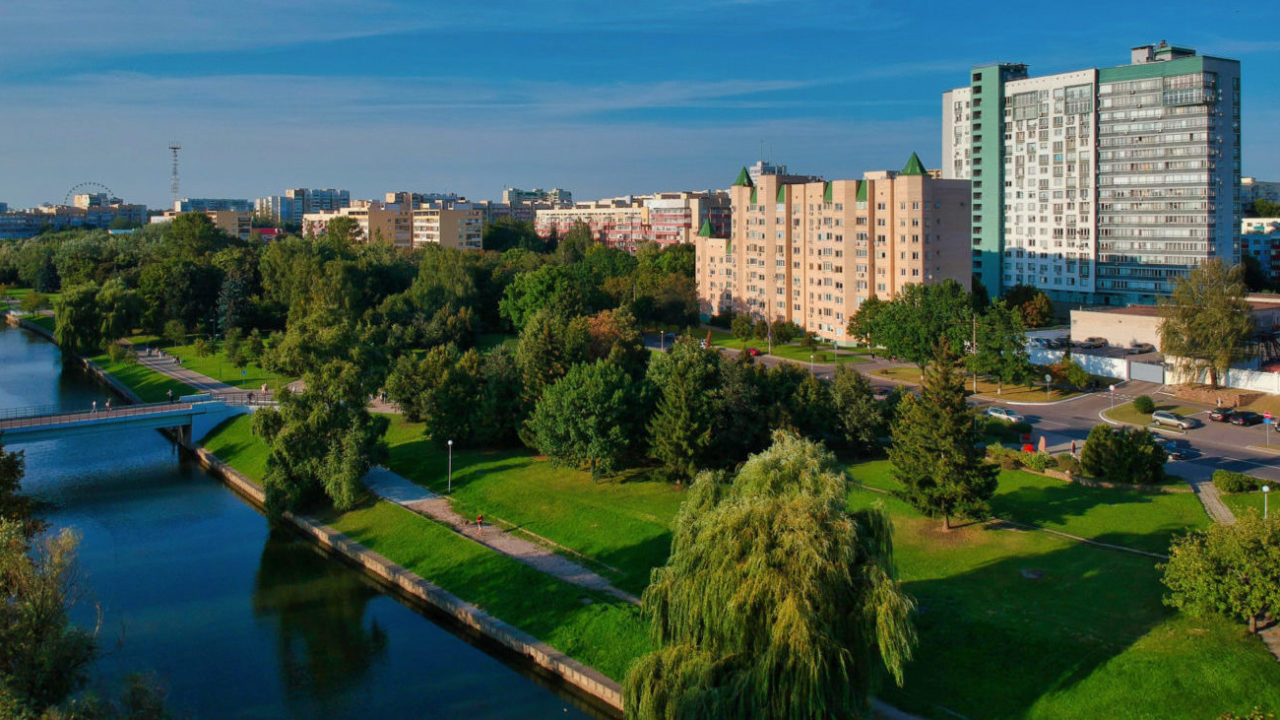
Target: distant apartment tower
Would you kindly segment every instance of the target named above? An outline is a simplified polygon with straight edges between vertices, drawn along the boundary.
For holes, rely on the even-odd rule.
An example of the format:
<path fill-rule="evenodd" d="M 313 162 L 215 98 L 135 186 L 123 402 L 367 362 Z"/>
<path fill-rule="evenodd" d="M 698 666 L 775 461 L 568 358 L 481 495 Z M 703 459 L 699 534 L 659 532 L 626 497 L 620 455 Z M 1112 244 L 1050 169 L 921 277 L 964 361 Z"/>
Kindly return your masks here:
<path fill-rule="evenodd" d="M 0 202 L 0 213 L 5 213 L 9 212 L 8 204 L 4 202 Z"/>
<path fill-rule="evenodd" d="M 255 212 L 271 218 L 273 222 L 284 225 L 299 224 L 304 214 L 315 212 L 332 211 L 347 207 L 351 204 L 349 191 L 330 188 L 317 189 L 301 188 L 285 190 L 285 195 L 275 195 L 255 200 Z"/>
<path fill-rule="evenodd" d="M 254 212 L 254 203 L 246 199 L 194 198 L 184 198 L 174 202 L 173 210 L 180 213 L 193 212 L 225 211 L 244 212 Z"/>
<path fill-rule="evenodd" d="M 535 230 L 544 240 L 554 236 L 562 237 L 580 223 L 588 226 L 594 239 L 609 246 L 633 252 L 641 242 L 654 242 L 664 245 L 691 243 L 704 224 L 709 224 L 717 234 L 729 230 L 731 205 L 728 193 L 721 191 L 683 191 L 604 199 L 565 207 L 539 208 L 536 213 Z"/>
<path fill-rule="evenodd" d="M 993 296 L 1019 283 L 1042 288 L 1055 300 L 1074 303 L 1147 304 L 1169 294 L 1176 279 L 1215 256 L 1230 264 L 1239 261 L 1234 235 L 1240 210 L 1240 62 L 1196 55 L 1194 50 L 1162 44 L 1132 48 L 1130 65 L 1030 77 L 1024 64 L 994 64 L 972 68 L 969 86 L 943 92 L 943 177 L 972 179 L 971 265 L 973 274 Z"/>
<path fill-rule="evenodd" d="M 938 171 L 927 171 L 914 152 L 903 170 L 866 172 L 862 179 L 826 181 L 814 177 L 763 173 L 756 183 L 744 167 L 731 189 L 732 227 L 730 235 L 717 237 L 704 226 L 696 240 L 696 267 L 700 309 L 702 316 L 730 313 L 794 322 L 830 340 L 849 341 L 846 325 L 859 306 L 872 296 L 888 301 L 909 284 L 955 280 L 968 289 L 970 277 L 968 258 L 970 189 L 968 180 L 940 180 Z"/>
<path fill-rule="evenodd" d="M 308 234 L 324 234 L 330 221 L 338 216 L 349 217 L 356 221 L 361 241 L 386 242 L 399 247 L 437 246 L 468 250 L 480 250 L 482 246 L 483 212 L 465 201 L 420 203 L 413 201 L 414 193 L 388 193 L 384 202 L 359 202 L 349 207 L 305 214 L 302 221 L 303 231 Z"/>
<path fill-rule="evenodd" d="M 1256 200 L 1264 200 L 1274 203 L 1280 204 L 1280 182 L 1260 181 L 1253 177 L 1241 177 L 1241 200 L 1242 206 L 1249 206 Z"/>
<path fill-rule="evenodd" d="M 509 205 L 514 205 L 528 203 L 544 203 L 573 204 L 572 194 L 570 191 L 558 188 L 547 190 L 537 188 L 526 190 L 510 187 L 503 190 L 502 202 Z"/>

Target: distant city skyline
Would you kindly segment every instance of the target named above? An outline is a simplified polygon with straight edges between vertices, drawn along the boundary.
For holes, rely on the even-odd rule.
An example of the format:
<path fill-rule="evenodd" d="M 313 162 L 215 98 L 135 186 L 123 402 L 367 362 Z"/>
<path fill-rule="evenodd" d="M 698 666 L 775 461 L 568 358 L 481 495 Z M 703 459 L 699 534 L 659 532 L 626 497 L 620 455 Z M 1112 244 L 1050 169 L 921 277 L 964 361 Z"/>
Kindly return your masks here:
<path fill-rule="evenodd" d="M 564 187 L 580 200 L 628 194 L 727 187 L 741 167 L 763 157 L 830 179 L 857 177 L 867 168 L 896 168 L 914 150 L 931 169 L 941 164 L 939 94 L 964 83 L 970 66 L 996 61 L 1028 63 L 1034 75 L 1125 63 L 1129 46 L 1165 41 L 1242 62 L 1243 174 L 1277 180 L 1280 167 L 1280 43 L 1257 32 L 1278 25 L 1280 10 L 1253 4 L 1167 2 L 1156 12 L 1086 1 L 1044 9 L 996 4 L 825 2 L 765 0 L 658 1 L 600 11 L 598 3 L 505 1 L 433 7 L 401 0 L 180 4 L 141 0 L 125 11 L 99 3 L 18 0 L 5 4 L 6 43 L 0 47 L 0 197 L 12 210 L 61 200 L 69 187 L 84 181 L 102 182 L 127 201 L 169 207 L 170 140 L 181 141 L 181 196 L 254 199 L 297 187 L 349 188 L 352 198 L 380 198 L 386 191 L 453 192 L 475 199 L 499 199 L 504 187 Z"/>

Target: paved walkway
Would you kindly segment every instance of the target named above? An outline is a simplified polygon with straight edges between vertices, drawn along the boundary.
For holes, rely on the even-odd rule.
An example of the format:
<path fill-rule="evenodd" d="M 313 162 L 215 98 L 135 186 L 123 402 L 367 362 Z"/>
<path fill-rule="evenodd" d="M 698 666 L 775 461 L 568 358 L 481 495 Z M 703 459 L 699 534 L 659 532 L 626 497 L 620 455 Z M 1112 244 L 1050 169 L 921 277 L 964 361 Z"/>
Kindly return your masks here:
<path fill-rule="evenodd" d="M 605 593 L 634 604 L 640 604 L 638 598 L 612 585 L 607 579 L 564 557 L 538 544 L 516 536 L 488 523 L 478 528 L 473 520 L 462 516 L 453 509 L 448 499 L 432 492 L 385 468 L 378 467 L 371 470 L 364 480 L 368 489 L 384 499 L 445 524 L 464 536 L 549 575 L 585 588 Z"/>
<path fill-rule="evenodd" d="M 1209 477 L 1200 479 L 1187 481 L 1204 506 L 1206 511 L 1214 521 L 1226 524 L 1235 523 L 1235 518 L 1233 512 L 1222 501 L 1218 490 Z"/>

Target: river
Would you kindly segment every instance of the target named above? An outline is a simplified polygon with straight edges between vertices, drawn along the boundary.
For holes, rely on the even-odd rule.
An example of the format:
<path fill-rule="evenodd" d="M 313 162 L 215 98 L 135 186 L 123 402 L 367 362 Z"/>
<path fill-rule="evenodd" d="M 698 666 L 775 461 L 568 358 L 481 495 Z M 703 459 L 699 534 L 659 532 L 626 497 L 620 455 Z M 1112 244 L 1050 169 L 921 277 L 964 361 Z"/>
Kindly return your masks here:
<path fill-rule="evenodd" d="M 580 718 L 597 717 L 564 691 L 550 689 L 520 663 L 497 651 L 490 655 L 462 631 L 433 621 L 389 596 L 362 575 L 289 532 L 271 529 L 263 516 L 199 467 L 180 458 L 171 443 L 154 430 L 125 431 L 9 446 L 25 451 L 27 471 L 23 490 L 42 504 L 41 515 L 56 528 L 70 527 L 82 536 L 78 554 L 82 597 L 71 614 L 81 626 L 99 625 L 100 654 L 91 688 L 104 696 L 117 693 L 126 674 L 141 671 L 167 692 L 170 709 L 186 718 Z M 56 404 L 71 410 L 106 400 L 106 392 L 81 374 L 62 370 L 59 348 L 38 336 L 0 324 L 0 409 Z"/>

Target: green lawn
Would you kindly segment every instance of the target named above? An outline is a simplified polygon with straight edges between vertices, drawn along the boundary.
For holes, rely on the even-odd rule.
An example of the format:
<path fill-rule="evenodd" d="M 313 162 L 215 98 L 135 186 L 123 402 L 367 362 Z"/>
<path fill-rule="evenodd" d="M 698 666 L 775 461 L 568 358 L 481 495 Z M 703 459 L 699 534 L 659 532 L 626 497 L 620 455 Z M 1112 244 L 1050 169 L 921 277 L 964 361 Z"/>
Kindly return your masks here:
<path fill-rule="evenodd" d="M 851 509 L 880 504 L 895 521 L 895 560 L 906 590 L 917 599 L 921 642 L 902 688 L 886 687 L 881 694 L 892 704 L 927 717 L 950 718 L 949 710 L 971 718 L 1213 718 L 1228 710 L 1239 712 L 1256 705 L 1280 708 L 1280 666 L 1242 626 L 1217 619 L 1192 619 L 1163 607 L 1155 559 L 1065 540 L 1048 534 L 970 525 L 947 533 L 897 499 L 855 488 L 849 495 Z M 342 532 L 617 679 L 647 646 L 644 623 L 634 608 L 570 587 L 469 542 L 437 524 L 380 502 L 331 520 Z M 592 484 L 587 475 L 555 467 L 522 452 L 454 452 L 454 497 L 465 513 L 474 508 L 512 521 L 627 571 L 624 587 L 637 589 L 636 572 L 663 561 L 669 540 L 666 528 L 683 495 L 660 482 L 630 479 Z M 1143 493 L 1086 488 L 1020 471 L 1004 472 L 994 505 L 1001 514 L 1117 544 L 1160 550 L 1174 531 L 1207 523 L 1192 495 Z M 419 439 L 420 427 L 396 418 L 388 434 L 393 468 L 435 489 L 444 487 L 446 454 Z M 252 476 L 262 473 L 266 451 L 249 432 L 249 417 L 224 423 L 205 445 Z M 890 489 L 894 486 L 886 460 L 851 465 L 849 474 L 868 485 Z"/>
<path fill-rule="evenodd" d="M 122 361 L 114 363 L 106 353 L 89 358 L 90 360 L 133 390 L 145 402 L 160 402 L 168 399 L 168 391 L 172 391 L 173 397 L 195 394 L 195 390 L 188 385 L 150 369 L 140 364 Z"/>
<path fill-rule="evenodd" d="M 1151 414 L 1141 413 L 1134 407 L 1132 401 L 1105 411 L 1106 416 L 1117 421 L 1136 425 L 1145 426 L 1151 423 Z M 1174 412 L 1187 417 L 1191 417 L 1197 413 L 1202 412 L 1203 408 L 1195 406 L 1172 403 L 1157 403 L 1154 409 Z M 1199 419 L 1203 422 L 1203 418 Z"/>
<path fill-rule="evenodd" d="M 775 343 L 772 347 L 771 355 L 803 364 L 809 363 L 811 354 L 814 354 L 814 363 L 832 364 L 833 351 L 828 347 L 820 347 L 814 351 L 795 343 Z M 744 347 L 754 347 L 766 354 L 770 349 L 767 339 L 751 339 L 744 342 L 724 330 L 710 329 L 713 346 L 743 351 Z M 839 364 L 865 362 L 868 351 L 864 349 L 842 349 L 836 355 L 836 360 Z M 705 338 L 706 329 L 700 329 L 695 332 L 698 337 Z"/>
<path fill-rule="evenodd" d="M 196 354 L 194 345 L 166 346 L 165 351 L 180 358 L 184 367 L 211 378 L 245 390 L 257 390 L 265 382 L 274 392 L 296 379 L 274 374 L 253 363 L 248 363 L 242 368 L 237 368 L 227 360 L 221 346 L 215 354 L 203 357 Z"/>
<path fill-rule="evenodd" d="M 999 517 L 1049 528 L 1079 536 L 1157 553 L 1166 553 L 1173 534 L 1206 527 L 1210 521 L 1194 493 L 1166 493 L 1149 491 L 1094 488 L 1020 470 L 1000 472 L 998 489 L 991 501 L 992 511 Z M 855 480 L 876 488 L 893 491 L 901 487 L 891 476 L 891 465 L 886 459 L 850 466 L 847 471 Z"/>
<path fill-rule="evenodd" d="M 442 525 L 381 500 L 341 515 L 333 513 L 318 518 L 360 543 L 507 622 L 518 627 L 619 681 L 632 661 L 649 650 L 648 629 L 636 606 L 560 581 L 466 539 Z M 258 481 L 265 473 L 268 448 L 252 434 L 252 416 L 235 417 L 219 425 L 202 441 L 204 446 L 224 461 Z"/>
<path fill-rule="evenodd" d="M 1082 395 L 1080 391 L 1054 387 L 1047 394 L 1043 385 L 1023 385 L 1001 384 L 980 378 L 977 382 L 977 394 L 1010 402 L 1039 403 L 1054 402 Z M 904 365 L 874 370 L 871 374 L 917 385 L 921 384 L 921 370 L 913 365 Z M 972 393 L 974 388 L 973 380 L 966 375 L 964 386 L 967 393 Z"/>
<path fill-rule="evenodd" d="M 222 422 L 199 441 L 203 447 L 216 455 L 225 462 L 260 484 L 265 476 L 269 447 L 252 433 L 253 414 L 234 416 Z"/>
<path fill-rule="evenodd" d="M 555 465 L 524 450 L 492 451 L 455 449 L 453 456 L 453 505 L 466 517 L 481 513 L 510 522 L 597 561 L 613 583 L 637 595 L 647 586 L 651 568 L 664 564 L 669 552 L 671 522 L 685 494 L 671 484 L 634 472 L 592 483 L 589 473 Z M 391 424 L 387 437 L 390 448 L 389 466 L 398 473 L 443 494 L 447 484 L 447 452 L 445 447 L 433 447 L 422 438 L 422 424 L 409 423 L 401 416 L 390 416 Z"/>
<path fill-rule="evenodd" d="M 926 519 L 896 499 L 856 489 L 849 496 L 852 508 L 881 504 L 892 516 L 895 524 L 895 559 L 906 590 L 917 599 L 920 644 L 903 688 L 885 687 L 882 697 L 902 709 L 935 718 L 953 718 L 948 711 L 972 718 L 1213 718 L 1226 710 L 1243 711 L 1254 705 L 1280 707 L 1280 668 L 1257 638 L 1247 636 L 1242 626 L 1212 619 L 1199 621 L 1171 612 L 1161 604 L 1162 589 L 1153 559 L 1068 541 L 1042 533 L 992 529 L 978 524 L 944 533 L 938 520 Z M 871 466 L 861 473 L 869 484 L 884 483 L 883 467 Z M 1133 541 L 1133 533 L 1121 529 L 1098 537 L 1107 542 Z"/>
<path fill-rule="evenodd" d="M 55 318 L 51 315 L 37 315 L 24 318 L 32 323 L 41 327 L 52 333 L 55 331 Z"/>
<path fill-rule="evenodd" d="M 1221 493 L 1222 500 L 1231 510 L 1235 515 L 1240 516 L 1250 510 L 1255 510 L 1260 517 L 1263 513 L 1264 509 L 1263 493 L 1259 490 L 1247 493 Z M 1280 509 L 1280 483 L 1270 482 L 1271 491 L 1270 496 L 1267 500 L 1267 511 L 1268 517 L 1277 517 Z"/>

